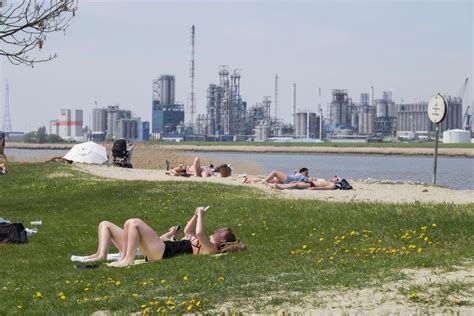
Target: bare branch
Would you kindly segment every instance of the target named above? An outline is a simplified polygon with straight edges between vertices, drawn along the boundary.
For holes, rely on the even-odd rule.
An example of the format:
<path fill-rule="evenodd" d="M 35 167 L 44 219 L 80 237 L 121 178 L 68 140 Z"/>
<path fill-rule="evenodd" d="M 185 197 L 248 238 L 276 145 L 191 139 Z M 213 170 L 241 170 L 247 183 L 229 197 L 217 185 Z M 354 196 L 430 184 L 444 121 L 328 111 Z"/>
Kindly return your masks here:
<path fill-rule="evenodd" d="M 23 64 L 31 66 L 35 63 L 48 61 L 53 59 L 57 56 L 56 54 L 43 58 L 31 57 L 27 53 L 42 49 L 46 40 L 48 34 L 62 31 L 65 32 L 75 14 L 79 0 L 49 0 L 47 4 L 44 0 L 22 0 L 21 3 L 12 4 L 0 9 L 0 56 L 6 56 L 11 63 L 16 65 Z"/>

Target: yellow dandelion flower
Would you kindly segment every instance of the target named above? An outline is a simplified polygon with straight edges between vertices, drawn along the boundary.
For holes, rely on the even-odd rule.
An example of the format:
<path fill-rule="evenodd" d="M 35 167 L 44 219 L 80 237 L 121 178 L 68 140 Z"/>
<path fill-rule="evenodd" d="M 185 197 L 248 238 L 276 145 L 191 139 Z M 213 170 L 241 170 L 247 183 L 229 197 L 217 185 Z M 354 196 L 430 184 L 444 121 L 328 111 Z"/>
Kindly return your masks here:
<path fill-rule="evenodd" d="M 254 233 L 251 234 L 251 236 L 255 237 L 256 235 L 255 231 Z"/>
<path fill-rule="evenodd" d="M 426 230 L 427 228 L 427 226 L 423 226 L 422 225 L 421 230 Z"/>
<path fill-rule="evenodd" d="M 184 275 L 183 278 L 184 281 L 188 281 L 189 280 L 189 276 L 188 275 Z"/>
<path fill-rule="evenodd" d="M 334 257 L 332 256 L 328 258 L 331 260 L 334 260 Z"/>
<path fill-rule="evenodd" d="M 312 237 L 313 235 L 313 233 L 310 233 L 309 236 Z"/>
<path fill-rule="evenodd" d="M 382 243 L 382 239 L 381 241 L 380 239 L 376 242 L 381 243 Z"/>
<path fill-rule="evenodd" d="M 186 309 L 187 311 L 191 311 L 193 307 L 192 303 L 191 305 L 188 305 Z"/>
<path fill-rule="evenodd" d="M 320 242 L 324 241 L 324 238 L 322 237 L 320 238 L 319 239 Z"/>
<path fill-rule="evenodd" d="M 66 300 L 66 296 L 63 294 L 64 295 L 60 295 L 59 298 L 61 300 Z"/>
<path fill-rule="evenodd" d="M 318 264 L 323 262 L 323 260 L 325 259 L 321 258 L 317 261 Z"/>
<path fill-rule="evenodd" d="M 418 248 L 417 251 L 417 253 L 421 253 L 423 249 L 422 248 Z"/>
<path fill-rule="evenodd" d="M 66 284 L 70 284 L 70 281 L 68 280 L 65 281 Z"/>
<path fill-rule="evenodd" d="M 364 234 L 363 237 L 364 239 L 368 239 L 366 238 L 370 237 L 366 234 Z"/>
<path fill-rule="evenodd" d="M 220 281 L 224 281 L 225 278 L 223 276 L 219 276 L 218 279 Z"/>
<path fill-rule="evenodd" d="M 146 315 L 150 314 L 150 309 L 148 308 L 146 308 L 142 310 L 142 312 L 145 316 Z"/>
<path fill-rule="evenodd" d="M 143 309 L 146 308 L 147 305 L 146 304 L 142 304 L 140 307 Z"/>
<path fill-rule="evenodd" d="M 85 292 L 89 291 L 89 288 L 87 287 L 82 290 Z"/>
<path fill-rule="evenodd" d="M 16 305 L 17 310 L 18 309 L 22 309 L 23 307 L 23 305 Z"/>
<path fill-rule="evenodd" d="M 304 244 L 303 246 L 302 244 L 302 249 L 304 250 L 308 249 L 308 245 Z"/>
<path fill-rule="evenodd" d="M 121 282 L 119 281 L 115 281 L 115 285 L 118 286 L 122 285 L 121 284 Z"/>
<path fill-rule="evenodd" d="M 160 284 L 164 284 L 168 282 L 164 279 L 161 279 L 160 282 Z"/>
<path fill-rule="evenodd" d="M 437 224 L 434 223 L 430 226 L 432 226 L 432 228 L 437 228 Z"/>
<path fill-rule="evenodd" d="M 135 293 L 133 293 L 132 296 L 134 298 L 138 298 L 139 296 L 139 294 Z"/>
<path fill-rule="evenodd" d="M 201 301 L 197 301 L 196 303 L 196 307 L 197 305 L 198 307 L 203 303 Z"/>
<path fill-rule="evenodd" d="M 36 291 L 36 292 L 33 297 L 37 299 L 42 299 L 44 297 L 42 293 L 40 291 Z"/>
<path fill-rule="evenodd" d="M 427 242 L 429 241 L 429 237 L 427 236 L 423 239 Z"/>

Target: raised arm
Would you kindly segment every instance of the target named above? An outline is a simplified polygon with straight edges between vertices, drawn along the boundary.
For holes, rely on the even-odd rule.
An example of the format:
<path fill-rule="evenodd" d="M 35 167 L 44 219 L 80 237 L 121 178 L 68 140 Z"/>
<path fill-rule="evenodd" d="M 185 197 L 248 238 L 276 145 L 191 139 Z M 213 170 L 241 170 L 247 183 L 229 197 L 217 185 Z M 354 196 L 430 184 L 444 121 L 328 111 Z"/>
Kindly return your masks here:
<path fill-rule="evenodd" d="M 194 236 L 196 236 L 196 231 L 197 213 L 197 209 L 196 209 L 195 213 L 189 221 L 185 227 L 183 232 L 186 238 Z"/>
<path fill-rule="evenodd" d="M 204 208 L 197 208 L 196 236 L 198 239 L 201 246 L 201 250 L 202 250 L 204 254 L 214 254 L 218 252 L 218 250 L 217 245 L 213 244 L 210 240 L 208 236 L 206 235 L 204 227 L 204 215 L 206 212 L 208 207 Z"/>

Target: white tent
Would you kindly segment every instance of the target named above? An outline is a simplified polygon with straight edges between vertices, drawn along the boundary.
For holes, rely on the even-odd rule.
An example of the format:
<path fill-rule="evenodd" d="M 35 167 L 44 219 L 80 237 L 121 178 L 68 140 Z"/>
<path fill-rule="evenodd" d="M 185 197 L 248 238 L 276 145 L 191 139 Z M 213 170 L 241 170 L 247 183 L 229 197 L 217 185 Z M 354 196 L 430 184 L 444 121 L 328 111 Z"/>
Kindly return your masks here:
<path fill-rule="evenodd" d="M 93 142 L 89 141 L 84 143 L 74 145 L 68 153 L 64 157 L 64 159 L 70 160 L 74 162 L 96 164 L 102 164 L 108 160 L 106 150 L 106 148 Z"/>

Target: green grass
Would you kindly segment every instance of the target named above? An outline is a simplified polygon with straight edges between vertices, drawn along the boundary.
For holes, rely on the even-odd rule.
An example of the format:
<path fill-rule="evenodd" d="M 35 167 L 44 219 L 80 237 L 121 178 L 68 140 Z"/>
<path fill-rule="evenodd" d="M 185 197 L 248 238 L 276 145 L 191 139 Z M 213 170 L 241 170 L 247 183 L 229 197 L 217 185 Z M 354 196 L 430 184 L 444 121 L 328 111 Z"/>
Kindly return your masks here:
<path fill-rule="evenodd" d="M 343 288 L 359 288 L 403 277 L 400 269 L 422 267 L 450 267 L 468 262 L 474 258 L 474 206 L 403 204 L 334 203 L 315 201 L 269 199 L 261 193 L 250 188 L 191 182 L 108 181 L 76 172 L 70 166 L 54 164 L 10 164 L 10 174 L 0 178 L 0 216 L 29 226 L 30 221 L 43 220 L 38 232 L 26 245 L 0 245 L 0 314 L 19 313 L 89 314 L 99 310 L 134 312 L 149 309 L 155 312 L 164 306 L 176 313 L 184 313 L 188 307 L 193 311 L 209 311 L 225 302 L 232 302 L 237 306 L 252 306 L 256 310 L 274 310 L 286 302 L 298 303 L 300 299 L 321 290 Z M 202 256 L 185 256 L 124 269 L 111 269 L 102 264 L 95 269 L 84 269 L 69 261 L 70 255 L 85 255 L 93 253 L 96 247 L 96 227 L 101 220 L 109 220 L 121 225 L 129 217 L 141 217 L 160 233 L 177 223 L 184 224 L 198 205 L 211 205 L 206 218 L 206 227 L 209 232 L 221 226 L 230 226 L 248 247 L 247 251 L 218 257 Z"/>
<path fill-rule="evenodd" d="M 229 142 L 194 141 L 169 142 L 163 141 L 149 141 L 153 144 L 163 144 L 173 146 L 191 145 L 200 146 L 253 146 L 257 147 L 262 146 L 285 147 L 341 147 L 345 148 L 350 147 L 369 147 L 392 148 L 434 148 L 434 142 L 412 143 L 394 142 L 372 143 L 350 143 L 328 142 L 318 143 L 296 142 L 287 143 L 269 142 L 251 142 L 247 141 Z M 439 148 L 474 148 L 474 143 L 444 144 L 439 142 Z"/>

